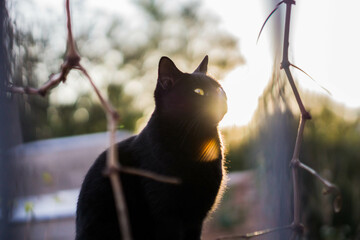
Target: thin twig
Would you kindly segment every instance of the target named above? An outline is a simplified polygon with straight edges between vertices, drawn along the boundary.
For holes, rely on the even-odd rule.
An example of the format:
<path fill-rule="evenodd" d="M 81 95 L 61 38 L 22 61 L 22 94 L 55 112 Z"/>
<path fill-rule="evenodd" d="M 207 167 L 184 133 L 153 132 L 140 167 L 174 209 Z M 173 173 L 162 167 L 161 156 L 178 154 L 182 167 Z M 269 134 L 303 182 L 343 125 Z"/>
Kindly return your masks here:
<path fill-rule="evenodd" d="M 177 185 L 182 183 L 181 179 L 173 177 L 169 177 L 167 176 L 161 175 L 148 171 L 140 169 L 123 166 L 122 167 L 122 168 L 118 170 L 121 171 L 123 173 L 131 174 L 149 178 L 150 179 L 160 182 L 172 184 Z"/>
<path fill-rule="evenodd" d="M 325 190 L 324 188 L 323 193 L 324 195 L 331 194 L 335 195 L 335 197 L 333 203 L 333 207 L 335 212 L 339 212 L 341 210 L 342 206 L 342 199 L 340 191 L 338 187 L 330 182 L 324 178 L 313 169 L 306 165 L 300 162 L 299 163 L 298 167 L 299 167 L 305 170 L 314 176 L 318 179 L 325 185 Z"/>
<path fill-rule="evenodd" d="M 291 63 L 290 62 L 290 66 L 291 66 L 305 74 L 307 76 L 320 87 L 331 96 L 332 96 L 332 94 L 328 89 L 324 87 L 320 84 L 313 78 L 307 73 L 303 70 L 297 66 Z"/>
<path fill-rule="evenodd" d="M 154 181 L 161 182 L 171 184 L 178 185 L 182 183 L 182 180 L 179 178 L 161 175 L 147 170 L 141 169 L 125 166 L 121 166 L 121 168 L 119 168 L 118 164 L 114 164 L 116 165 L 111 167 L 111 171 L 117 171 L 126 174 L 137 175 L 135 176 L 145 177 L 149 179 L 156 180 Z M 110 173 L 109 169 L 107 169 L 103 172 L 105 176 L 110 174 Z"/>
<path fill-rule="evenodd" d="M 304 164 L 300 162 L 299 163 L 299 167 L 307 171 L 314 176 L 320 180 L 329 190 L 338 192 L 339 191 L 337 187 L 333 184 L 324 178 L 319 175 L 315 170 Z M 330 191 L 325 192 L 327 193 Z"/>
<path fill-rule="evenodd" d="M 216 239 L 217 240 L 237 239 L 248 239 L 272 233 L 288 229 L 292 229 L 293 227 L 293 225 L 288 225 L 280 227 L 266 229 L 258 231 L 252 232 L 253 233 L 248 233 L 241 235 L 239 235 L 223 236 Z"/>
<path fill-rule="evenodd" d="M 94 82 L 91 77 L 86 70 L 80 63 L 79 65 L 76 69 L 80 70 L 87 78 L 92 86 L 102 105 L 106 113 L 110 114 L 110 117 L 117 123 L 120 117 L 119 115 L 113 106 L 107 101 L 106 101 L 102 95 L 99 90 L 94 83 Z"/>

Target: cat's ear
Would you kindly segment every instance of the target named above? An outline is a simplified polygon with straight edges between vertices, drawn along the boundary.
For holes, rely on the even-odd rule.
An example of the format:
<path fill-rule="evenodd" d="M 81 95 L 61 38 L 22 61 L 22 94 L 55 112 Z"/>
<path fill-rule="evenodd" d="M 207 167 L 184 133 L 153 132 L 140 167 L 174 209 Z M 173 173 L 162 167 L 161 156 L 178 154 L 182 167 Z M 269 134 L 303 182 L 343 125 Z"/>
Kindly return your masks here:
<path fill-rule="evenodd" d="M 198 67 L 194 72 L 194 73 L 199 72 L 197 73 L 202 73 L 206 74 L 207 72 L 208 59 L 208 55 L 206 55 Z"/>
<path fill-rule="evenodd" d="M 160 60 L 159 64 L 158 73 L 158 83 L 163 87 L 161 88 L 166 89 L 171 86 L 174 85 L 177 80 L 182 73 L 176 66 L 172 60 L 170 58 L 166 57 L 162 57 Z"/>

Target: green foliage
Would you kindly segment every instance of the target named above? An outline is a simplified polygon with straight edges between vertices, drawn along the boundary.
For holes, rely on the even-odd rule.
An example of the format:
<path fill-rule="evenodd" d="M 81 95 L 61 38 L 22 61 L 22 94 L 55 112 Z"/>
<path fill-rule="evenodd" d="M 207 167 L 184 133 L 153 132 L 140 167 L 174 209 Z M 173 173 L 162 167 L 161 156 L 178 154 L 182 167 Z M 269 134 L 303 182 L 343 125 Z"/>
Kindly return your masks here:
<path fill-rule="evenodd" d="M 221 228 L 230 230 L 235 226 L 239 224 L 242 224 L 246 222 L 246 209 L 243 208 L 245 207 L 237 204 L 234 204 L 234 199 L 238 198 L 237 197 L 237 189 L 233 189 L 229 188 L 224 194 L 221 204 L 221 208 L 217 210 L 214 217 L 215 217 L 218 223 Z"/>
<path fill-rule="evenodd" d="M 34 204 L 31 202 L 26 202 L 24 206 L 24 209 L 27 214 L 32 214 L 34 209 Z"/>
<path fill-rule="evenodd" d="M 79 97 L 74 105 L 60 105 L 55 107 L 53 106 L 49 107 L 47 116 L 48 122 L 48 126 L 47 131 L 50 131 L 50 136 L 65 136 L 90 133 L 93 132 L 97 132 L 106 131 L 106 121 L 107 121 L 105 113 L 102 107 L 99 103 L 93 103 L 89 94 L 87 94 Z M 133 97 L 125 94 L 121 85 L 109 85 L 107 93 L 110 101 L 117 110 L 122 118 L 118 128 L 134 131 L 136 126 L 137 120 L 143 116 L 143 112 L 132 107 Z"/>
<path fill-rule="evenodd" d="M 245 127 L 229 127 L 231 128 L 226 128 L 222 130 L 222 135 L 225 140 L 226 160 L 226 166 L 228 171 L 241 171 L 253 168 L 257 164 L 251 161 L 252 155 L 252 146 L 254 145 L 254 141 L 248 137 L 248 134 Z"/>
<path fill-rule="evenodd" d="M 52 177 L 51 173 L 47 172 L 43 172 L 42 175 L 42 179 L 44 184 L 51 185 L 52 185 L 54 181 L 53 179 L 53 175 Z"/>

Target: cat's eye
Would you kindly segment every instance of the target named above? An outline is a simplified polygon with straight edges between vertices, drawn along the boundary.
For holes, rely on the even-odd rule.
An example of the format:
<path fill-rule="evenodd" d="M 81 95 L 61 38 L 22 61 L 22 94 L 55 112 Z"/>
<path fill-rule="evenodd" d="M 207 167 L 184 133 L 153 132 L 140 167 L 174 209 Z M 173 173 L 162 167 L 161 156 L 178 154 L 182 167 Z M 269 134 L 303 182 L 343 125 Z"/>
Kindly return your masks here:
<path fill-rule="evenodd" d="M 201 96 L 203 96 L 205 94 L 204 90 L 200 88 L 196 88 L 195 90 L 194 88 L 194 92 Z"/>

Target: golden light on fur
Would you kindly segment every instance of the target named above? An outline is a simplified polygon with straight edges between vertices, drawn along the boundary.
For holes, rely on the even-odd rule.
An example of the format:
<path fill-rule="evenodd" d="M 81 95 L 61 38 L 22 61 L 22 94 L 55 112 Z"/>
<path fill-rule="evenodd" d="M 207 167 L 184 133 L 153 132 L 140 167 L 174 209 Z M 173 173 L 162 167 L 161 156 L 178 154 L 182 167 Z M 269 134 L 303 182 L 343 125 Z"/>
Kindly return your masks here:
<path fill-rule="evenodd" d="M 209 161 L 213 161 L 217 159 L 218 159 L 220 152 L 220 146 L 219 142 L 215 139 L 211 139 L 207 141 L 202 145 L 200 152 L 199 160 L 202 161 L 208 162 Z"/>

